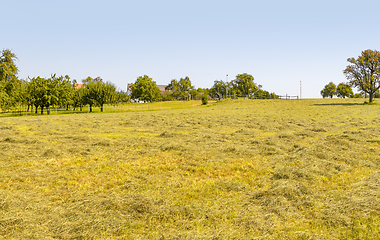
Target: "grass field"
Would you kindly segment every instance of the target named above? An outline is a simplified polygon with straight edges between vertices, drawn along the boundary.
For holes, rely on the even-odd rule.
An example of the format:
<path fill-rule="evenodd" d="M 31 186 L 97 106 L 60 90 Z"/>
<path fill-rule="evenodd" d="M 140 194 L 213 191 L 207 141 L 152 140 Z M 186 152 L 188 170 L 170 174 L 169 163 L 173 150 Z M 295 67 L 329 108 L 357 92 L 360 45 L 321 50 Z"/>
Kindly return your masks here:
<path fill-rule="evenodd" d="M 380 105 L 363 105 L 363 99 L 315 100 L 231 100 L 205 107 L 198 102 L 189 102 L 182 106 L 159 108 L 159 103 L 152 104 L 150 111 L 129 108 L 127 112 L 112 112 L 100 114 L 86 114 L 10 117 L 0 118 L 0 238 L 9 239 L 380 239 Z"/>

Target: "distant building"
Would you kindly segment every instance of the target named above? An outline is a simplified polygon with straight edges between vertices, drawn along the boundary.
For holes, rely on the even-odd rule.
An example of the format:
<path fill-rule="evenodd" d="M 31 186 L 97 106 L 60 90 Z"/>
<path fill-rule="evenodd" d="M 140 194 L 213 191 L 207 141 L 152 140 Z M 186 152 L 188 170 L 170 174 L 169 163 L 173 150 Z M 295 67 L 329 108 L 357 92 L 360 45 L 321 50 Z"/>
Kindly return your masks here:
<path fill-rule="evenodd" d="M 168 86 L 166 85 L 158 85 L 156 86 L 160 89 L 161 93 L 161 94 L 165 93 L 166 90 L 164 89 Z"/>
<path fill-rule="evenodd" d="M 126 91 L 127 95 L 131 95 L 132 94 L 131 87 L 132 83 L 128 83 L 126 87 Z"/>
<path fill-rule="evenodd" d="M 77 90 L 81 88 L 85 88 L 85 85 L 83 84 L 75 84 L 74 86 L 75 90 Z"/>

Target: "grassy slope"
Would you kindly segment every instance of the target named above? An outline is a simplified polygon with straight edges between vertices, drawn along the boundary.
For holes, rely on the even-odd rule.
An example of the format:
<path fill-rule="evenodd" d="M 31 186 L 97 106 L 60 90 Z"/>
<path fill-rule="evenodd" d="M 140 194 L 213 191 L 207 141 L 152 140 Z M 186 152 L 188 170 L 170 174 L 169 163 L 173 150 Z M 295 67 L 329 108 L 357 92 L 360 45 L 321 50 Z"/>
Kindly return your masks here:
<path fill-rule="evenodd" d="M 364 100 L 334 100 L 287 100 L 237 100 L 206 107 L 157 111 L 5 118 L 0 120 L 0 236 L 7 238 L 55 238 L 196 239 L 310 239 L 380 239 L 380 157 L 380 106 L 356 104 Z"/>

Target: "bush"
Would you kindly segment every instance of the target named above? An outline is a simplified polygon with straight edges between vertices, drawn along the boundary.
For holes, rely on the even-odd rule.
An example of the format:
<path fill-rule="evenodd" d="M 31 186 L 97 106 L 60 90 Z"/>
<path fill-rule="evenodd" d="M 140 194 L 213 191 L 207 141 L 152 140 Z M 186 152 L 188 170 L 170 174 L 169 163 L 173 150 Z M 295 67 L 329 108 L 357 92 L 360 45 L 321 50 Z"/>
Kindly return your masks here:
<path fill-rule="evenodd" d="M 203 94 L 201 98 L 202 102 L 202 105 L 207 105 L 208 103 L 208 97 L 205 93 L 204 96 Z"/>
<path fill-rule="evenodd" d="M 355 98 L 363 98 L 363 95 L 361 94 L 355 93 L 357 94 L 354 94 L 350 97 Z"/>

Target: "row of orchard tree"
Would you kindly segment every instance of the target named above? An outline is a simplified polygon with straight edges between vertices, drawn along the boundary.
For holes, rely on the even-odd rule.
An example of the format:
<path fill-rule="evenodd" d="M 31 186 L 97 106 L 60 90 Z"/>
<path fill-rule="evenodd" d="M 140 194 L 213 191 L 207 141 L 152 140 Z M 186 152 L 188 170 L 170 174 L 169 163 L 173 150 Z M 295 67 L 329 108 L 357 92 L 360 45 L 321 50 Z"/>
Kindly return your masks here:
<path fill-rule="evenodd" d="M 109 82 L 105 82 L 100 78 L 93 78 L 89 77 L 83 80 L 83 84 L 77 84 L 75 79 L 71 81 L 69 76 L 57 76 L 54 74 L 49 78 L 35 77 L 24 80 L 17 78 L 18 70 L 14 62 L 17 57 L 10 50 L 2 50 L 0 58 L 0 108 L 4 111 L 16 106 L 28 106 L 27 111 L 33 111 L 33 107 L 36 114 L 39 109 L 43 115 L 45 108 L 48 115 L 52 106 L 64 107 L 68 110 L 70 106 L 81 109 L 85 105 L 89 105 L 91 112 L 93 106 L 99 106 L 102 112 L 104 104 L 113 104 L 124 100 L 125 96 L 124 92 L 117 91 L 115 86 Z"/>
<path fill-rule="evenodd" d="M 230 82 L 219 80 L 214 81 L 214 85 L 210 88 L 200 88 L 196 89 L 192 84 L 188 76 L 179 80 L 173 79 L 165 88 L 165 92 L 162 93 L 154 81 L 150 77 L 146 75 L 138 77 L 136 81 L 131 85 L 132 99 L 137 99 L 143 101 L 175 100 L 184 100 L 197 99 L 204 95 L 212 97 L 210 98 L 218 99 L 242 97 L 266 99 L 273 98 L 278 98 L 277 94 L 263 90 L 261 85 L 256 84 L 252 75 L 246 73 L 238 74 L 235 79 Z"/>

